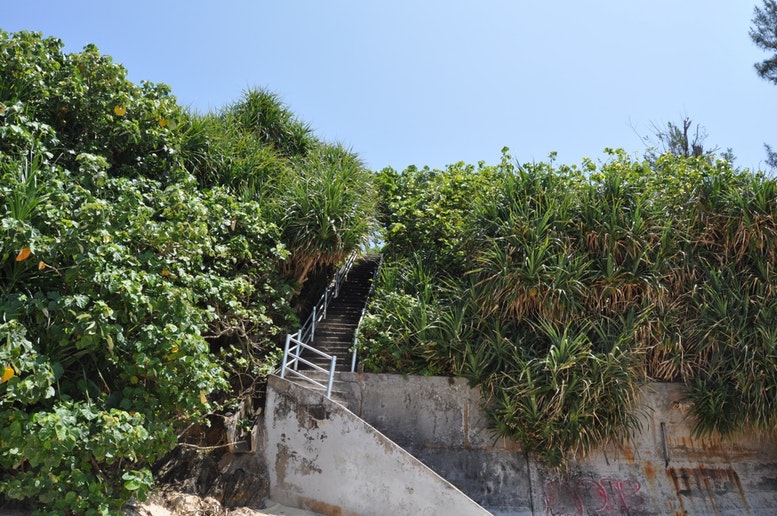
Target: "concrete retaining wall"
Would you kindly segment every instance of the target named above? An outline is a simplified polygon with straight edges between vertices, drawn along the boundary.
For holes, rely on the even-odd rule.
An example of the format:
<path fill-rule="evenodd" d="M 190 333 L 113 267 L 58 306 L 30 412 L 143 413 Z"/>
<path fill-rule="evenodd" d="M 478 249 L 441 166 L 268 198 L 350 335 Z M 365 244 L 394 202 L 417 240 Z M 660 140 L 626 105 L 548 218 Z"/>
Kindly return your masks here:
<path fill-rule="evenodd" d="M 575 464 L 571 478 L 561 479 L 536 466 L 537 493 L 542 493 L 541 503 L 547 513 L 569 512 L 583 514 L 599 511 L 600 514 L 619 514 L 626 510 L 629 514 L 760 515 L 777 514 L 777 442 L 773 439 L 763 439 L 751 434 L 724 440 L 715 436 L 693 439 L 688 414 L 690 408 L 682 384 L 654 383 L 643 390 L 642 405 L 647 411 L 641 433 L 624 445 L 608 447 Z"/>
<path fill-rule="evenodd" d="M 415 458 L 344 407 L 327 399 L 322 395 L 272 376 L 268 384 L 264 426 L 257 437 L 260 456 L 266 461 L 270 479 L 270 498 L 279 503 L 328 515 L 402 515 L 406 514 L 437 515 L 487 515 L 486 511 L 460 491 Z"/>
<path fill-rule="evenodd" d="M 343 383 L 340 387 L 347 404 L 354 412 L 462 490 L 481 505 L 496 513 L 533 515 L 533 505 L 527 458 L 513 441 L 496 438 L 487 428 L 487 419 L 481 408 L 481 398 L 478 389 L 471 389 L 463 379 L 375 374 L 341 374 L 339 378 Z"/>
<path fill-rule="evenodd" d="M 447 378 L 405 377 L 396 375 L 346 374 L 340 377 L 344 399 L 351 410 L 420 459 L 494 514 L 512 515 L 535 514 L 699 514 L 777 514 L 777 442 L 743 434 L 730 441 L 714 437 L 693 439 L 687 417 L 688 407 L 682 385 L 658 383 L 648 385 L 643 392 L 642 403 L 645 410 L 642 431 L 628 443 L 599 450 L 585 460 L 573 463 L 569 476 L 561 478 L 524 455 L 515 443 L 494 438 L 487 429 L 479 392 L 469 388 L 464 380 Z"/>

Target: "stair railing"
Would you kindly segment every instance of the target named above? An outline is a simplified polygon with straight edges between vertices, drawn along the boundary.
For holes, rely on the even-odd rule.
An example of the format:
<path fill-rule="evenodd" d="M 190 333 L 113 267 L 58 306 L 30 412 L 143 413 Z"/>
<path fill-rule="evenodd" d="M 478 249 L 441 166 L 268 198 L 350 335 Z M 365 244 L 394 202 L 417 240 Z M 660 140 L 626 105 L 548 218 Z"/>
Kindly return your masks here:
<path fill-rule="evenodd" d="M 338 297 L 340 287 L 349 273 L 358 254 L 358 251 L 353 251 L 341 268 L 335 274 L 319 300 L 313 308 L 311 313 L 299 330 L 293 336 L 302 341 L 308 343 L 313 342 L 317 323 L 326 318 L 327 311 L 330 300 Z"/>
<path fill-rule="evenodd" d="M 361 314 L 354 333 L 354 338 L 351 365 L 351 372 L 355 372 L 357 359 L 359 329 L 366 313 L 368 303 L 375 289 L 381 270 L 383 263 L 383 255 L 380 255 L 380 259 L 373 276 L 371 286 L 366 298 Z"/>
<path fill-rule="evenodd" d="M 331 397 L 331 389 L 334 378 L 336 357 L 325 353 L 311 346 L 314 340 L 317 323 L 325 319 L 330 299 L 338 297 L 340 287 L 350 271 L 359 253 L 356 249 L 335 274 L 308 318 L 296 333 L 287 335 L 280 374 L 280 378 L 285 378 L 286 374 L 290 373 L 315 385 L 327 389 L 327 397 Z M 329 377 L 327 387 L 302 373 L 298 369 L 300 363 L 320 372 L 328 373 Z M 329 371 L 301 357 L 304 350 L 309 351 L 329 361 L 330 365 Z"/>
<path fill-rule="evenodd" d="M 284 359 L 281 368 L 280 377 L 285 378 L 287 374 L 291 374 L 326 390 L 326 396 L 330 399 L 332 388 L 336 364 L 336 356 L 329 355 L 311 346 L 289 334 L 287 336 L 284 351 Z M 316 371 L 328 374 L 328 380 L 326 386 L 307 375 L 299 372 L 298 367 L 300 363 L 305 365 Z M 302 357 L 302 353 L 306 350 L 328 360 L 330 365 L 328 370 Z"/>

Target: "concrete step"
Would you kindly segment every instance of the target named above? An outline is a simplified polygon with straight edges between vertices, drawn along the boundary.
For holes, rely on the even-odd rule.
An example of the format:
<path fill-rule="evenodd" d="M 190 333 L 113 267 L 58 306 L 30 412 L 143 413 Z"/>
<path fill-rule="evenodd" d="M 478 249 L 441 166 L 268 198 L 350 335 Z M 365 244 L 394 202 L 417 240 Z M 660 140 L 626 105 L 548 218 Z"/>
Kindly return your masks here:
<path fill-rule="evenodd" d="M 339 352 L 348 351 L 352 347 L 352 343 L 350 340 L 338 339 L 319 339 L 312 345 L 317 349 L 326 347 L 328 351 L 322 351 L 330 355 Z"/>
<path fill-rule="evenodd" d="M 332 335 L 345 336 L 347 340 L 352 340 L 352 336 L 357 327 L 357 324 L 343 324 L 318 326 L 316 329 L 316 338 L 326 335 Z"/>
<path fill-rule="evenodd" d="M 286 379 L 295 384 L 316 392 L 326 395 L 326 386 L 328 382 L 328 374 L 313 370 L 300 370 L 300 373 L 304 374 L 307 378 L 303 378 L 293 373 L 287 372 Z M 332 389 L 330 399 L 344 406 L 348 407 L 349 400 L 352 400 L 353 396 L 350 389 L 350 382 L 339 380 L 336 372 L 332 384 Z M 310 379 L 324 386 L 316 385 L 307 379 Z"/>
<path fill-rule="evenodd" d="M 321 324 L 319 323 L 316 327 L 316 335 L 323 334 L 332 334 L 353 333 L 357 326 L 356 322 L 351 323 L 341 322 L 335 322 L 328 324 Z"/>
<path fill-rule="evenodd" d="M 337 347 L 350 347 L 352 344 L 351 333 L 346 334 L 340 333 L 325 333 L 317 334 L 312 346 L 317 349 L 322 346 L 331 345 Z"/>
<path fill-rule="evenodd" d="M 345 372 L 350 371 L 351 367 L 352 355 L 350 352 L 345 352 L 341 353 L 332 353 L 336 358 L 335 368 L 337 372 Z M 321 368 L 326 369 L 330 368 L 330 362 L 322 360 L 309 359 L 310 362 Z M 302 368 L 307 366 L 300 366 L 300 370 L 305 370 Z"/>
<path fill-rule="evenodd" d="M 318 327 L 329 324 L 356 324 L 361 316 L 362 310 L 360 309 L 357 311 L 348 312 L 342 311 L 328 311 L 326 316 L 317 320 L 316 326 Z"/>
<path fill-rule="evenodd" d="M 338 332 L 355 330 L 358 325 L 358 320 L 351 320 L 335 319 L 333 320 L 327 320 L 319 322 L 316 326 L 316 334 L 320 330 L 323 332 L 331 331 Z"/>
<path fill-rule="evenodd" d="M 347 314 L 354 313 L 361 313 L 367 295 L 367 291 L 358 297 L 348 302 L 336 303 L 330 303 L 328 306 L 326 315 L 328 316 L 333 313 L 336 314 L 343 313 Z"/>
<path fill-rule="evenodd" d="M 372 286 L 372 282 L 380 257 L 376 255 L 367 257 L 355 263 L 340 288 L 338 297 L 331 299 L 327 309 L 326 318 L 317 323 L 314 340 L 312 346 L 324 353 L 337 357 L 336 364 L 337 371 L 350 371 L 352 356 L 351 348 L 353 344 L 354 335 L 366 304 L 368 295 Z M 329 362 L 314 353 L 308 353 L 302 356 L 307 360 L 321 367 L 328 368 Z"/>
<path fill-rule="evenodd" d="M 350 306 L 338 305 L 330 305 L 327 310 L 325 320 L 334 316 L 360 316 L 363 310 L 366 299 L 366 295 L 361 298 L 359 302 Z"/>

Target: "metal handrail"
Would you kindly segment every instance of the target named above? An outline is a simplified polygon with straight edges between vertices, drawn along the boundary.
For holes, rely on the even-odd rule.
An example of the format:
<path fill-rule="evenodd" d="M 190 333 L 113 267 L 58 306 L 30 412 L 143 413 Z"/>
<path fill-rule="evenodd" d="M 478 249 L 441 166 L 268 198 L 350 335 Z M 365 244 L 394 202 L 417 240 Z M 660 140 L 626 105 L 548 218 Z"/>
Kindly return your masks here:
<path fill-rule="evenodd" d="M 347 276 L 360 251 L 354 250 L 341 268 L 337 271 L 305 322 L 295 334 L 287 334 L 280 374 L 280 378 L 285 378 L 287 371 L 317 386 L 327 390 L 327 398 L 331 397 L 331 391 L 335 372 L 336 356 L 327 354 L 313 347 L 309 344 L 314 341 L 317 322 L 325 320 L 330 298 L 338 298 L 340 286 Z M 320 372 L 328 373 L 329 377 L 327 387 L 298 371 L 298 367 L 300 363 Z M 304 350 L 310 351 L 330 361 L 330 368 L 327 370 L 305 359 L 301 355 Z M 289 345 L 294 342 L 294 346 Z"/>
<path fill-rule="evenodd" d="M 356 368 L 359 329 L 366 313 L 369 300 L 374 292 L 381 270 L 383 263 L 383 256 L 381 253 L 379 262 L 374 274 L 373 275 L 372 284 L 365 300 L 365 304 L 363 308 L 354 333 L 353 350 L 351 364 L 351 372 L 355 372 Z"/>
<path fill-rule="evenodd" d="M 297 333 L 299 339 L 305 342 L 313 342 L 315 335 L 316 323 L 326 318 L 327 311 L 330 299 L 338 298 L 340 286 L 347 276 L 358 254 L 358 249 L 351 254 L 341 268 L 337 271 L 325 290 L 318 302 L 314 306 L 310 315 L 302 325 Z"/>
<path fill-rule="evenodd" d="M 336 364 L 336 356 L 327 354 L 311 346 L 291 335 L 287 335 L 284 351 L 284 359 L 281 368 L 280 377 L 285 378 L 287 373 L 290 373 L 321 388 L 326 389 L 326 396 L 330 399 L 332 389 Z M 301 372 L 297 369 L 300 363 L 322 373 L 328 373 L 328 382 L 326 386 Z M 303 358 L 301 353 L 306 350 L 310 351 L 330 361 L 330 366 L 328 370 L 318 365 Z M 295 345 L 291 346 L 292 341 Z"/>

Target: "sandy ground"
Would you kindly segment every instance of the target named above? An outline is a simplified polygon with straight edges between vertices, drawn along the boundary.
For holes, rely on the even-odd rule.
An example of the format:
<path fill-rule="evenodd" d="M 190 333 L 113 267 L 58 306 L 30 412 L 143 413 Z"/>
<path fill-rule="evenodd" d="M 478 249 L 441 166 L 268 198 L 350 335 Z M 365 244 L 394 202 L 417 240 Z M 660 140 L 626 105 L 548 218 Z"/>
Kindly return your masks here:
<path fill-rule="evenodd" d="M 304 510 L 291 508 L 270 502 L 271 505 L 256 514 L 273 515 L 300 516 L 317 516 L 320 514 Z"/>
<path fill-rule="evenodd" d="M 262 509 L 239 508 L 237 509 L 225 510 L 224 515 L 229 516 L 276 516 L 280 515 L 291 516 L 321 516 L 317 513 L 288 507 L 270 501 L 268 506 Z M 144 506 L 147 516 L 178 516 L 177 514 L 161 506 L 154 504 L 149 504 Z M 206 513 L 199 511 L 187 511 L 181 514 L 203 516 L 210 513 Z"/>
<path fill-rule="evenodd" d="M 178 497 L 166 498 L 163 506 L 161 501 L 149 501 L 133 508 L 124 513 L 133 516 L 281 516 L 322 516 L 318 513 L 287 507 L 268 500 L 265 508 L 260 509 L 242 508 L 226 509 L 220 506 L 215 500 L 203 499 L 190 495 L 182 495 Z M 29 513 L 22 511 L 7 511 L 0 508 L 0 516 L 29 516 Z"/>
<path fill-rule="evenodd" d="M 264 508 L 256 509 L 244 507 L 229 509 L 221 507 L 216 500 L 208 498 L 203 499 L 196 496 L 179 493 L 167 493 L 163 499 L 153 495 L 150 500 L 127 513 L 133 516 L 277 516 L 281 515 L 288 516 L 320 516 L 319 513 L 287 507 L 269 500 Z"/>

